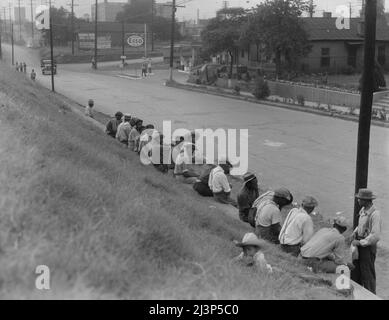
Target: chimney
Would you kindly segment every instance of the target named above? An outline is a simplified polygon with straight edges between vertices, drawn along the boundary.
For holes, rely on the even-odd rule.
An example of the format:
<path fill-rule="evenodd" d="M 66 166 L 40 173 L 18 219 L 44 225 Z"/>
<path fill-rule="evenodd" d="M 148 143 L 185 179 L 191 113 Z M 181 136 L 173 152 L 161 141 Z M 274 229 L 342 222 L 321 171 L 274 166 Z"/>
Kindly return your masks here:
<path fill-rule="evenodd" d="M 326 18 L 331 18 L 332 17 L 332 13 L 330 12 L 328 12 L 324 11 L 323 13 L 323 17 Z"/>

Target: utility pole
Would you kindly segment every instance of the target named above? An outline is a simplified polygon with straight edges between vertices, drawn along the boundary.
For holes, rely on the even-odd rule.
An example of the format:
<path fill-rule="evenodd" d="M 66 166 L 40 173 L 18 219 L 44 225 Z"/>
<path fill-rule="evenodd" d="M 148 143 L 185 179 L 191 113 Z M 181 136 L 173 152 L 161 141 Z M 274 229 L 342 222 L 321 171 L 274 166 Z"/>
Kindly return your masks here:
<path fill-rule="evenodd" d="M 71 40 L 72 54 L 74 57 L 74 0 L 72 0 L 71 3 Z"/>
<path fill-rule="evenodd" d="M 14 38 L 13 23 L 11 13 L 11 3 L 9 3 L 9 14 L 11 33 L 11 45 L 12 51 L 11 49 L 12 55 L 12 65 L 14 65 Z"/>
<path fill-rule="evenodd" d="M 154 49 L 154 17 L 155 13 L 154 10 L 155 4 L 155 0 L 151 0 L 151 50 L 153 53 Z"/>
<path fill-rule="evenodd" d="M 375 54 L 376 30 L 376 20 L 377 14 L 376 10 L 377 6 L 377 0 L 368 0 L 365 4 L 364 16 L 365 18 L 364 43 L 364 63 L 362 81 L 362 86 L 361 101 L 359 119 L 358 136 L 355 185 L 355 194 L 359 191 L 360 188 L 366 188 L 368 184 L 369 150 L 370 132 L 374 84 Z M 354 201 L 354 229 L 358 224 L 360 207 L 356 198 Z"/>
<path fill-rule="evenodd" d="M 2 34 L 3 30 L 2 23 L 1 14 L 0 17 L 0 60 L 2 60 Z"/>
<path fill-rule="evenodd" d="M 145 54 L 145 58 L 147 58 L 147 25 L 145 22 L 144 27 L 144 46 Z"/>
<path fill-rule="evenodd" d="M 34 39 L 34 22 L 33 7 L 33 0 L 30 0 L 30 4 L 31 18 L 31 30 L 32 38 L 32 42 L 35 42 L 33 41 Z"/>
<path fill-rule="evenodd" d="M 349 17 L 351 20 L 352 12 L 352 4 L 353 3 L 349 2 Z"/>
<path fill-rule="evenodd" d="M 55 92 L 54 79 L 54 62 L 53 43 L 53 32 L 52 17 L 51 10 L 52 12 L 51 0 L 49 0 L 49 19 L 50 37 L 50 45 L 51 63 L 51 79 L 52 91 Z"/>
<path fill-rule="evenodd" d="M 172 8 L 172 12 L 171 31 L 171 36 L 170 55 L 170 81 L 173 81 L 173 77 L 174 59 L 174 55 L 175 29 L 175 16 L 177 9 L 177 7 L 184 7 L 186 6 L 182 6 L 176 5 L 176 0 L 173 0 L 173 1 L 172 5 L 164 5 L 167 6 L 171 6 Z"/>
<path fill-rule="evenodd" d="M 22 40 L 21 31 L 21 13 L 20 0 L 18 0 L 18 11 L 19 27 L 19 38 L 20 42 Z"/>
<path fill-rule="evenodd" d="M 123 18 L 121 25 L 122 23 L 122 56 L 125 56 L 125 25 L 124 20 Z"/>
<path fill-rule="evenodd" d="M 95 68 L 93 69 L 97 69 L 97 43 L 98 31 L 97 26 L 98 26 L 97 22 L 98 18 L 98 0 L 95 0 L 95 32 L 94 54 L 94 58 L 95 62 L 93 67 Z"/>

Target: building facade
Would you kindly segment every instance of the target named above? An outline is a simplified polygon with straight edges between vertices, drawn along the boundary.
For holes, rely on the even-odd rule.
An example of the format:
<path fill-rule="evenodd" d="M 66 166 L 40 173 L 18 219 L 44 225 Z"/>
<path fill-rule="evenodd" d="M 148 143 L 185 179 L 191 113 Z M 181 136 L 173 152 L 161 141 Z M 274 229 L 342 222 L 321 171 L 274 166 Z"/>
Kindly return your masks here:
<path fill-rule="evenodd" d="M 108 0 L 104 0 L 104 2 L 98 2 L 97 19 L 98 21 L 105 22 L 111 22 L 116 21 L 116 17 L 118 13 L 122 11 L 124 6 L 128 3 L 131 3 L 131 0 L 128 0 L 128 2 L 108 2 Z M 92 4 L 91 9 L 91 20 L 94 21 L 95 19 L 95 12 L 96 14 L 95 4 Z"/>
<path fill-rule="evenodd" d="M 154 6 L 154 11 L 156 16 L 159 16 L 167 19 L 171 19 L 172 15 L 172 2 L 168 2 L 164 3 L 155 3 Z"/>

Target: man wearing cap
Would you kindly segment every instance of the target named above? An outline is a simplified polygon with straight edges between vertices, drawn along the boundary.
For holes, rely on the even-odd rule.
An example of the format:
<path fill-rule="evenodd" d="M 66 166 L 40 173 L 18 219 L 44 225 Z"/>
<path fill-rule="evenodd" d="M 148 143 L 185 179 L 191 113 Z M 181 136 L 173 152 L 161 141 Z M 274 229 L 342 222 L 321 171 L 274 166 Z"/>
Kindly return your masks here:
<path fill-rule="evenodd" d="M 236 246 L 242 248 L 242 253 L 238 256 L 232 259 L 232 262 L 241 266 L 248 267 L 256 267 L 263 271 L 271 271 L 271 266 L 267 264 L 265 257 L 261 250 L 264 244 L 254 233 L 248 233 L 244 235 L 242 242 L 234 241 Z"/>
<path fill-rule="evenodd" d="M 117 131 L 118 127 L 122 121 L 123 113 L 119 111 L 115 114 L 115 118 L 109 120 L 106 126 L 106 133 L 113 138 L 117 137 L 116 136 Z"/>
<path fill-rule="evenodd" d="M 313 234 L 314 230 L 313 220 L 310 215 L 318 205 L 317 201 L 314 197 L 308 196 L 303 199 L 301 207 L 292 209 L 287 216 L 280 232 L 279 237 L 280 242 L 282 250 L 293 255 L 297 257 L 299 255 L 301 246 L 305 245 L 309 241 Z"/>
<path fill-rule="evenodd" d="M 259 194 L 258 181 L 256 177 L 253 173 L 247 172 L 243 177 L 243 186 L 239 192 L 237 198 L 238 207 L 239 211 L 239 218 L 244 222 L 248 222 L 248 216 L 250 210 L 256 210 L 256 208 L 252 208 L 254 201 L 258 198 Z"/>
<path fill-rule="evenodd" d="M 94 101 L 91 99 L 89 99 L 88 104 L 85 109 L 85 115 L 89 117 L 94 118 L 93 113 Z"/>
<path fill-rule="evenodd" d="M 261 238 L 274 243 L 278 245 L 278 238 L 281 228 L 281 211 L 284 206 L 289 205 L 293 201 L 293 197 L 289 190 L 285 188 L 279 188 L 274 191 L 274 195 L 270 198 L 266 197 L 261 201 L 257 204 L 256 209 L 255 224 L 256 234 Z"/>
<path fill-rule="evenodd" d="M 236 201 L 230 197 L 231 190 L 231 186 L 228 180 L 227 175 L 229 174 L 232 167 L 231 163 L 225 158 L 221 157 L 218 161 L 218 166 L 211 170 L 208 183 L 210 189 L 212 190 L 215 201 L 225 204 L 229 204 L 235 207 L 238 207 Z"/>
<path fill-rule="evenodd" d="M 116 139 L 123 144 L 127 146 L 128 146 L 128 143 L 130 132 L 132 128 L 130 124 L 131 116 L 127 114 L 125 116 L 124 114 L 124 119 L 123 121 L 118 127 L 116 135 Z"/>
<path fill-rule="evenodd" d="M 334 219 L 333 228 L 323 228 L 317 231 L 307 243 L 301 247 L 300 253 L 305 264 L 313 268 L 314 272 L 319 271 L 327 273 L 336 273 L 336 268 L 340 265 L 348 265 L 345 256 L 346 249 L 345 248 L 345 238 L 343 234 L 347 229 L 347 220 L 343 217 L 338 217 Z"/>
<path fill-rule="evenodd" d="M 380 239 L 380 236 L 382 224 L 380 213 L 374 206 L 373 201 L 376 198 L 372 191 L 368 189 L 360 189 L 356 197 L 361 209 L 359 215 L 358 227 L 353 232 L 353 240 L 352 245 L 356 246 L 358 250 L 358 259 L 354 260 L 353 262 L 355 269 L 351 271 L 351 279 L 358 283 L 370 291 L 376 294 L 376 282 L 375 263 L 377 247 L 377 244 Z"/>

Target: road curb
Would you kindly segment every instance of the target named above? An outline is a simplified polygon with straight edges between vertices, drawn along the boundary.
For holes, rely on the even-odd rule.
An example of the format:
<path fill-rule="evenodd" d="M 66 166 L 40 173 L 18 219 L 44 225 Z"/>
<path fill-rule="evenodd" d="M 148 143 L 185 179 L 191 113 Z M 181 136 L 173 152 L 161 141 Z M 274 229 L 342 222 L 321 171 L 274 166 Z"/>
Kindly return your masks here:
<path fill-rule="evenodd" d="M 341 119 L 346 121 L 357 122 L 359 121 L 358 118 L 346 115 L 339 114 L 334 112 L 332 113 L 320 110 L 310 109 L 307 108 L 285 103 L 274 102 L 266 100 L 257 100 L 254 98 L 247 97 L 230 94 L 225 92 L 215 91 L 208 88 L 198 87 L 200 86 L 189 84 L 182 84 L 182 83 L 166 81 L 165 84 L 166 86 L 195 92 L 208 94 L 237 100 L 249 102 L 262 105 L 273 106 L 286 109 L 319 115 L 328 117 Z M 375 120 L 371 120 L 372 125 L 385 128 L 389 128 L 389 123 L 386 123 Z"/>

